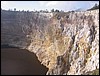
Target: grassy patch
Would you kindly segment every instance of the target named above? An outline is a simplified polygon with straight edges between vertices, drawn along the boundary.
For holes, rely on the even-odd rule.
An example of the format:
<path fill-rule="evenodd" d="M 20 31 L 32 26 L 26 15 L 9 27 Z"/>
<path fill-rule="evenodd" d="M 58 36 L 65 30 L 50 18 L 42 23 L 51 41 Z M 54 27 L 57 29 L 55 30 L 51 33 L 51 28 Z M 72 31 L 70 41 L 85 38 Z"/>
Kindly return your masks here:
<path fill-rule="evenodd" d="M 95 69 L 97 70 L 90 71 L 85 74 L 86 75 L 99 75 L 99 69 Z"/>

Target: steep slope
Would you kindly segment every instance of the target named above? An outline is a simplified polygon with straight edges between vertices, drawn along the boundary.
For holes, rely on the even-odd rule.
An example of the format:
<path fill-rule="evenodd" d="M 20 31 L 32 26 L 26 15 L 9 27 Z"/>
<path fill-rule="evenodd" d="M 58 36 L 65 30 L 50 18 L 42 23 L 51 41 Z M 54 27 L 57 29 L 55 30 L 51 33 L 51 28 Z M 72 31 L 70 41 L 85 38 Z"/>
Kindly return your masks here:
<path fill-rule="evenodd" d="M 42 64 L 48 68 L 47 76 L 48 75 L 79 75 L 84 74 L 89 71 L 96 70 L 94 69 L 99 69 L 99 10 L 93 10 L 91 11 L 77 12 L 51 13 L 41 13 L 27 12 L 23 12 L 1 11 L 1 40 L 2 44 L 7 44 L 19 47 L 24 49 L 28 49 L 30 52 L 34 52 L 37 55 L 38 59 L 41 63 Z"/>

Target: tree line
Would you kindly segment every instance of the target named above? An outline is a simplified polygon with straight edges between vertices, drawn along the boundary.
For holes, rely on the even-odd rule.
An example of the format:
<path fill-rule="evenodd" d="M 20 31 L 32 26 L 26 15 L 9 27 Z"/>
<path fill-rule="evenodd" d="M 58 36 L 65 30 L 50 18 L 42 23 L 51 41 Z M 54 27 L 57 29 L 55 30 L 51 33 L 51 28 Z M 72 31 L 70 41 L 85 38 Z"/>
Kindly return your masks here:
<path fill-rule="evenodd" d="M 40 11 L 36 10 L 32 11 L 26 10 L 28 11 L 22 10 L 22 12 L 39 12 L 48 13 L 49 12 L 46 8 L 46 10 L 38 10 Z M 50 9 L 52 10 L 50 12 L 65 12 L 61 10 L 62 11 L 60 11 L 57 9 Z M 5 11 L 16 11 L 16 8 L 15 8 L 12 10 L 13 9 L 6 10 Z M 4 10 L 4 9 L 1 8 L 1 10 Z M 20 10 L 19 9 L 19 11 L 20 11 Z"/>

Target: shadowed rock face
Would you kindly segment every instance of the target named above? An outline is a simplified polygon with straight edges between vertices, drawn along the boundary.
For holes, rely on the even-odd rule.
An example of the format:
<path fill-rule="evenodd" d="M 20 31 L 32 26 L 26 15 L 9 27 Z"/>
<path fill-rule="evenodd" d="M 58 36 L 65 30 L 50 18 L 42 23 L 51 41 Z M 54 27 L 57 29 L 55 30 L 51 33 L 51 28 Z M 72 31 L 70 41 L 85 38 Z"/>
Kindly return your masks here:
<path fill-rule="evenodd" d="M 1 44 L 7 44 L 22 48 L 27 49 L 30 51 L 35 53 L 41 63 L 49 69 L 47 73 L 47 75 L 78 75 L 83 74 L 89 71 L 96 70 L 94 69 L 99 69 L 99 10 L 93 10 L 91 11 L 77 12 L 73 12 L 67 13 L 69 12 L 57 13 L 42 13 L 26 12 L 6 11 L 1 11 Z"/>

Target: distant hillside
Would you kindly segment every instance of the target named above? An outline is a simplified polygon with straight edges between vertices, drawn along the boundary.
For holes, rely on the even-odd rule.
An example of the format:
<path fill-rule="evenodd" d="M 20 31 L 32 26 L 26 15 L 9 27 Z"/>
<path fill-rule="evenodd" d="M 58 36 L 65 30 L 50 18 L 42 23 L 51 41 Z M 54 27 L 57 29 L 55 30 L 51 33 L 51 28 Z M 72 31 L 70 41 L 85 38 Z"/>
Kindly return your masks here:
<path fill-rule="evenodd" d="M 86 11 L 92 10 L 99 9 L 99 5 L 96 4 L 91 8 Z"/>

